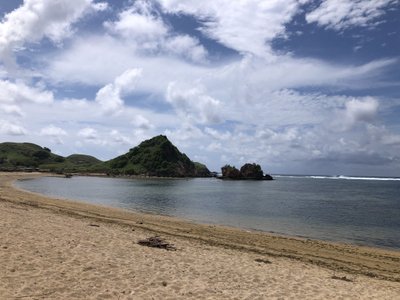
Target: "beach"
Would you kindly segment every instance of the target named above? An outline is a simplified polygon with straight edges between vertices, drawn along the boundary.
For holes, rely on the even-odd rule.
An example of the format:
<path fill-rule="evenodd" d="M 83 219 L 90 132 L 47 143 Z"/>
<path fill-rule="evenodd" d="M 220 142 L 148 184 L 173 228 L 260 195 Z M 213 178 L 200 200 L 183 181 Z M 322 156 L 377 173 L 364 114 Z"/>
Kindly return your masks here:
<path fill-rule="evenodd" d="M 18 179 L 39 176 L 43 174 L 0 173 L 0 267 L 2 271 L 0 283 L 0 299 L 299 299 L 398 299 L 400 294 L 400 251 L 396 251 L 275 235 L 256 231 L 249 231 L 214 225 L 198 224 L 171 217 L 144 214 L 69 200 L 54 199 L 14 188 L 11 183 Z M 160 236 L 176 247 L 176 251 L 140 246 L 137 241 L 153 236 Z"/>

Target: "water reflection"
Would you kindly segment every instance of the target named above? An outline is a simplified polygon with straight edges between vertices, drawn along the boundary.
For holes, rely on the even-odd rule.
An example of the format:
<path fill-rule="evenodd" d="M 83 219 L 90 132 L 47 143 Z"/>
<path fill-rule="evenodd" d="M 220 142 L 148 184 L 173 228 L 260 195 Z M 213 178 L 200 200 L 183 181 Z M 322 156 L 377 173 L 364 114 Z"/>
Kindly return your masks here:
<path fill-rule="evenodd" d="M 70 179 L 47 177 L 17 183 L 20 187 L 36 192 L 58 197 L 62 197 L 86 201 L 90 203 L 100 204 L 153 213 L 175 216 L 207 223 L 214 223 L 315 238 L 400 248 L 400 181 L 361 181 L 300 178 L 279 178 L 273 182 L 261 181 L 224 181 L 213 179 L 135 179 L 76 177 Z"/>

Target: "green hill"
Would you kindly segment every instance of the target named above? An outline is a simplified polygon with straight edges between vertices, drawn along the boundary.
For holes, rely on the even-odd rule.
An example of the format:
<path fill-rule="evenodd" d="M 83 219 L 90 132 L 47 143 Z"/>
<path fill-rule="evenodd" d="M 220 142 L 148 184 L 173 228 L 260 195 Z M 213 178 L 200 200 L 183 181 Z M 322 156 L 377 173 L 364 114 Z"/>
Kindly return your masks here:
<path fill-rule="evenodd" d="M 63 162 L 58 163 L 44 164 L 40 165 L 40 169 L 47 170 L 54 172 L 82 173 L 103 173 L 107 171 L 105 167 L 103 162 L 92 156 L 80 154 L 74 154 L 64 158 Z"/>
<path fill-rule="evenodd" d="M 0 143 L 0 170 L 6 171 L 27 170 L 27 169 L 57 172 L 94 172 L 103 170 L 102 167 L 103 162 L 91 156 L 76 154 L 66 157 L 67 158 L 51 153 L 51 149 L 30 143 L 13 143 L 7 142 L 5 143 Z"/>
<path fill-rule="evenodd" d="M 198 163 L 192 162 L 186 155 L 182 153 L 168 140 L 166 136 L 160 135 L 143 142 L 138 146 L 130 149 L 128 153 L 117 157 L 106 162 L 103 162 L 92 156 L 79 154 L 75 154 L 65 157 L 53 154 L 50 149 L 29 143 L 0 143 L 0 171 L 12 171 L 32 169 L 43 171 L 75 173 L 107 173 L 113 175 L 137 175 L 167 177 L 206 177 L 210 176 L 210 172 L 205 165 Z"/>
<path fill-rule="evenodd" d="M 166 136 L 160 135 L 143 142 L 136 147 L 129 150 L 129 152 L 106 162 L 106 164 L 109 168 L 111 173 L 115 174 L 134 175 L 140 175 L 164 177 L 186 177 L 209 176 L 209 170 L 203 165 L 194 163 L 183 153 L 182 153 L 170 142 Z"/>
<path fill-rule="evenodd" d="M 45 147 L 43 148 L 35 144 L 29 143 L 13 143 L 7 142 L 0 144 L 0 168 L 4 170 L 9 170 L 27 168 L 37 168 L 43 164 L 56 164 L 64 162 L 66 160 L 61 156 L 51 153 L 51 150 Z"/>
<path fill-rule="evenodd" d="M 80 154 L 74 154 L 67 157 L 66 156 L 66 161 L 72 164 L 77 165 L 91 165 L 99 163 L 103 162 L 102 161 L 92 156 Z"/>

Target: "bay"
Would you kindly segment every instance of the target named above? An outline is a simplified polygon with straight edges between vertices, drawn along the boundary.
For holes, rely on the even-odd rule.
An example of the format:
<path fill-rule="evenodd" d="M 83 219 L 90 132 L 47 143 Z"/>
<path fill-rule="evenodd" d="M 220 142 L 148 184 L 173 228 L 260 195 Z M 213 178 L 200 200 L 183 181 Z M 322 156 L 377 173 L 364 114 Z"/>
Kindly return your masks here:
<path fill-rule="evenodd" d="M 277 176 L 275 181 L 228 181 L 211 178 L 181 179 L 134 179 L 91 177 L 81 177 L 77 176 L 70 179 L 54 177 L 44 177 L 16 182 L 17 186 L 23 189 L 55 197 L 78 200 L 90 203 L 110 206 L 148 213 L 174 216 L 202 223 L 218 224 L 295 236 L 332 241 L 389 248 L 400 249 L 400 180 L 396 178 L 367 178 L 308 176 Z"/>

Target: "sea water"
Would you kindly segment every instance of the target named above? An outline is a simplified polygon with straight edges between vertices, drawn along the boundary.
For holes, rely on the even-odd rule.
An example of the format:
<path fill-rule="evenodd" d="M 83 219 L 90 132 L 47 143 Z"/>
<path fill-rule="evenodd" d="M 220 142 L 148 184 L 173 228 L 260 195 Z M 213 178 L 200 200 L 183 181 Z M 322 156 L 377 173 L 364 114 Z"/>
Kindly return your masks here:
<path fill-rule="evenodd" d="M 274 181 L 226 181 L 213 178 L 179 179 L 134 179 L 87 177 L 74 177 L 70 179 L 53 177 L 44 177 L 16 182 L 17 187 L 51 196 L 72 199 L 138 211 L 179 217 L 198 222 L 226 225 L 247 229 L 252 229 L 281 234 L 357 244 L 400 249 L 400 178 L 369 178 L 309 176 L 276 176 Z"/>

